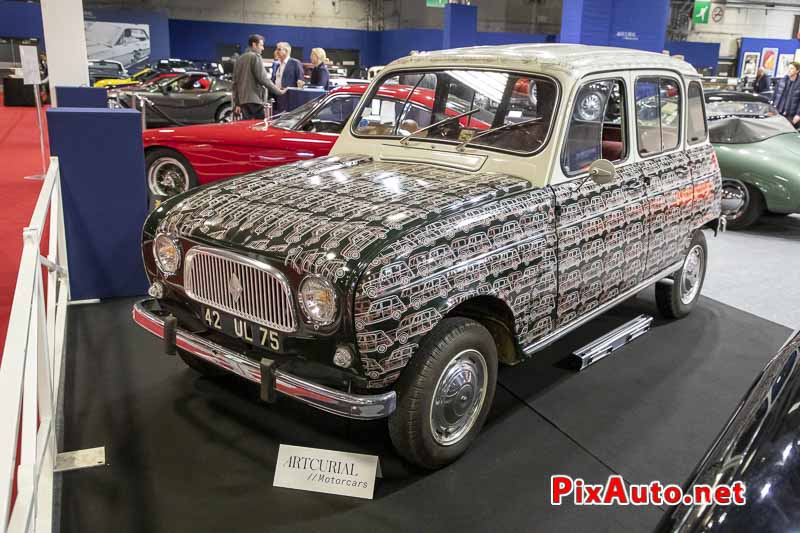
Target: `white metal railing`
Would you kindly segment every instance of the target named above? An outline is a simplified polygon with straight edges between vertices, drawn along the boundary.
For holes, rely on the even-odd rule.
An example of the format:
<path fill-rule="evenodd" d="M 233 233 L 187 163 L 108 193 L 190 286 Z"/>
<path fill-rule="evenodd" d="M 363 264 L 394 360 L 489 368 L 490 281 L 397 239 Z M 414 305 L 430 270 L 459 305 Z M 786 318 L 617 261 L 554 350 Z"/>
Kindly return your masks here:
<path fill-rule="evenodd" d="M 69 297 L 69 286 L 58 158 L 52 157 L 29 226 L 23 229 L 24 243 L 0 370 L 0 532 L 52 531 L 53 527 L 53 479 L 57 453 L 56 410 L 60 394 L 61 371 L 65 344 L 66 320 Z M 49 250 L 46 258 L 40 255 L 40 246 L 49 211 Z M 12 508 L 11 502 L 16 468 L 17 496 Z M 42 276 L 42 267 L 46 267 L 48 278 L 46 296 Z M 17 462 L 17 445 L 20 444 L 20 456 Z"/>

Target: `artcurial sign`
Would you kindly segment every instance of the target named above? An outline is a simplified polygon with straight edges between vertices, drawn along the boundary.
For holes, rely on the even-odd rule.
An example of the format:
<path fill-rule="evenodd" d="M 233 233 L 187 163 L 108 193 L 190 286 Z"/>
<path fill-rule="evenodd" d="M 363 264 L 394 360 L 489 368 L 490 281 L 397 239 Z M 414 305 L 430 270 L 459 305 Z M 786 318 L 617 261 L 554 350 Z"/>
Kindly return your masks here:
<path fill-rule="evenodd" d="M 327 493 L 369 499 L 373 498 L 378 457 L 367 455 L 286 445 L 280 445 L 273 486 Z"/>

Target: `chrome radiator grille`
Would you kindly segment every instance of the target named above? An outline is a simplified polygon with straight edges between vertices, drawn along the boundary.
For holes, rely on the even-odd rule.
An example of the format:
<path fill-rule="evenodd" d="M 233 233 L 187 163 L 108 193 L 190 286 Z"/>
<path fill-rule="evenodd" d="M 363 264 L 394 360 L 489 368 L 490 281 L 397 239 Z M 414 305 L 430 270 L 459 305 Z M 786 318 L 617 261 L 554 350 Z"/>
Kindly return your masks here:
<path fill-rule="evenodd" d="M 280 272 L 270 265 L 226 251 L 197 246 L 191 249 L 186 256 L 184 272 L 184 287 L 188 296 L 198 302 L 208 305 L 246 320 L 283 332 L 295 331 L 296 327 L 292 296 L 288 283 Z"/>

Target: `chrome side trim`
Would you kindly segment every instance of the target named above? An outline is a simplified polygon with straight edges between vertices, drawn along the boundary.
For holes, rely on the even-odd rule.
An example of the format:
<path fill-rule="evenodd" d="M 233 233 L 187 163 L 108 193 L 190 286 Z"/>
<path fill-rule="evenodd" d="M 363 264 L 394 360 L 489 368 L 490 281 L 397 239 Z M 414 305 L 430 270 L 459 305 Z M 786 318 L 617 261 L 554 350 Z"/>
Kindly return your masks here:
<path fill-rule="evenodd" d="M 198 302 L 214 307 L 238 317 L 255 322 L 266 327 L 289 333 L 297 330 L 297 322 L 290 285 L 285 275 L 279 270 L 270 264 L 225 250 L 203 246 L 193 246 L 186 255 L 184 270 L 184 289 L 188 297 Z M 240 297 L 234 299 L 230 294 L 227 279 L 223 279 L 223 269 L 228 269 L 237 275 L 244 288 Z M 204 268 L 195 267 L 195 261 L 211 263 Z M 198 287 L 203 287 L 204 294 L 197 294 Z M 227 267 L 232 263 L 240 267 Z M 244 301 L 249 300 L 249 306 Z"/>
<path fill-rule="evenodd" d="M 528 356 L 535 352 L 548 346 L 579 327 L 643 289 L 655 282 L 670 275 L 681 268 L 684 260 L 681 260 L 623 293 L 615 299 L 605 303 L 589 313 L 578 319 L 574 322 L 560 329 L 555 330 L 541 339 L 523 348 L 523 352 Z"/>
<path fill-rule="evenodd" d="M 387 417 L 396 409 L 396 391 L 373 395 L 358 395 L 332 389 L 276 369 L 274 371 L 276 391 L 324 411 L 343 417 L 364 420 L 369 420 Z M 261 369 L 259 364 L 241 354 L 178 327 L 176 337 L 177 347 L 257 384 L 261 384 Z M 147 310 L 145 305 L 156 301 L 150 299 L 137 302 L 132 309 L 133 320 L 141 327 L 158 337 L 164 338 L 164 319 Z"/>

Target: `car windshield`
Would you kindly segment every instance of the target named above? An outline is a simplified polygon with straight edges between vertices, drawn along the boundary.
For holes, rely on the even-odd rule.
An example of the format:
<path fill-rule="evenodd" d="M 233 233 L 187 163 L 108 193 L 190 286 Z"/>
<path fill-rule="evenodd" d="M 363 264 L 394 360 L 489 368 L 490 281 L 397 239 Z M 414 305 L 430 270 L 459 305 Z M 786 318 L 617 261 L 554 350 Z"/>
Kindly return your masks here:
<path fill-rule="evenodd" d="M 313 109 L 322 102 L 324 95 L 307 102 L 296 108 L 276 116 L 276 117 L 271 123 L 271 125 L 281 128 L 291 130 L 295 128 L 303 118 Z"/>
<path fill-rule="evenodd" d="M 373 87 L 369 97 L 365 98 L 358 117 L 351 122 L 355 136 L 407 138 L 402 142 L 418 140 L 446 142 L 473 148 L 479 147 L 498 149 L 528 154 L 541 150 L 547 141 L 558 96 L 557 84 L 549 79 L 506 72 L 477 70 L 449 70 L 405 71 L 383 78 Z M 393 100 L 377 94 L 382 89 L 394 95 Z"/>
<path fill-rule="evenodd" d="M 765 102 L 753 101 L 741 101 L 719 100 L 709 96 L 706 106 L 706 113 L 710 120 L 733 116 L 740 117 L 763 118 L 778 114 L 777 110 L 771 105 Z"/>

